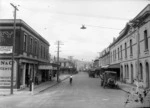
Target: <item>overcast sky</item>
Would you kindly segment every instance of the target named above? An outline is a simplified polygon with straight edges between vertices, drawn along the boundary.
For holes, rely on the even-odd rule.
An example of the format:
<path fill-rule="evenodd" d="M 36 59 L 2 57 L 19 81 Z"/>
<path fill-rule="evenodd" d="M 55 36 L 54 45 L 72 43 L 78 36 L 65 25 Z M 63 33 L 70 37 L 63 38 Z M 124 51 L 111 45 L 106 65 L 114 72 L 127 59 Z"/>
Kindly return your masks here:
<path fill-rule="evenodd" d="M 52 55 L 56 55 L 57 47 L 55 44 L 58 40 L 62 42 L 61 48 L 60 57 L 65 57 L 72 56 L 76 59 L 89 61 L 94 59 L 99 56 L 99 52 L 101 52 L 104 48 L 108 47 L 110 43 L 112 43 L 114 37 L 118 37 L 120 32 L 125 26 L 127 22 L 133 18 L 146 6 L 150 3 L 150 0 L 0 0 L 0 19 L 13 19 L 13 7 L 9 4 L 12 3 L 18 6 L 19 11 L 17 13 L 17 19 L 21 19 L 25 21 L 29 25 L 46 39 L 50 44 L 50 52 Z M 80 29 L 80 28 L 83 23 L 88 28 L 84 30 Z"/>

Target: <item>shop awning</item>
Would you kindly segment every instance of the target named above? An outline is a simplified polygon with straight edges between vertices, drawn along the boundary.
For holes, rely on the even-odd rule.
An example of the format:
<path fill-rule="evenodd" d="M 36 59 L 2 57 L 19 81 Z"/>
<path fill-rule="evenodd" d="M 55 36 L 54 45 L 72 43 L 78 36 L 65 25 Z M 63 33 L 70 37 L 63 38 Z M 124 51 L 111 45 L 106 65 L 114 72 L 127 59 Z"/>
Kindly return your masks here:
<path fill-rule="evenodd" d="M 112 69 L 119 68 L 120 68 L 120 63 L 116 64 L 112 64 L 111 66 L 110 64 L 108 68 L 114 68 Z"/>
<path fill-rule="evenodd" d="M 40 70 L 52 70 L 53 69 L 52 65 L 48 64 L 49 65 L 39 65 L 38 68 Z"/>
<path fill-rule="evenodd" d="M 105 65 L 105 66 L 100 67 L 103 68 L 105 69 L 109 67 L 109 65 Z"/>

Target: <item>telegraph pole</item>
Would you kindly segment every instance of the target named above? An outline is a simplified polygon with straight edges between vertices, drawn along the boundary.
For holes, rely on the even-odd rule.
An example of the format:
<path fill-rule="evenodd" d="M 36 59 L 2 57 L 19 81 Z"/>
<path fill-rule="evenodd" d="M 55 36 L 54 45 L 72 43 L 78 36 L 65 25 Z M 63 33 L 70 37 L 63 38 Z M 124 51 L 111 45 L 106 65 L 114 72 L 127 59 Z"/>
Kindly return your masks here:
<path fill-rule="evenodd" d="M 61 45 L 62 45 L 60 41 L 58 41 L 56 42 L 57 46 L 57 62 L 58 66 L 57 67 L 57 82 L 59 82 L 59 71 L 60 67 L 59 58 L 60 46 Z"/>
<path fill-rule="evenodd" d="M 13 38 L 12 46 L 13 44 L 12 49 L 12 62 L 11 75 L 11 86 L 10 93 L 13 94 L 13 79 L 14 73 L 13 75 L 14 71 L 14 58 L 15 46 L 15 42 L 16 28 L 16 11 L 18 11 L 17 5 L 16 7 L 14 4 L 10 3 L 11 5 L 14 9 L 14 32 L 13 35 L 14 33 Z"/>
<path fill-rule="evenodd" d="M 70 71 L 71 76 L 73 74 L 72 70 L 73 72 L 72 68 L 73 70 L 73 63 L 72 59 L 73 61 L 73 56 L 68 56 L 68 57 L 70 61 L 70 67 L 69 65 L 71 72 Z"/>

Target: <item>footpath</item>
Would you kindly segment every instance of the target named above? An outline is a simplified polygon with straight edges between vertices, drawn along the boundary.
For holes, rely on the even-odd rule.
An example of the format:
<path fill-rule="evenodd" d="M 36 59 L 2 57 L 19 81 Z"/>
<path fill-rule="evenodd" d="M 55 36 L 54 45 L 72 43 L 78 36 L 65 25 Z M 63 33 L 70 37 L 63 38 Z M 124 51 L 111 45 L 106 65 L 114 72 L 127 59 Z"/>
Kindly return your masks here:
<path fill-rule="evenodd" d="M 125 107 L 126 108 L 150 108 L 150 91 L 145 98 L 144 96 L 144 100 L 143 103 L 139 102 L 136 102 L 132 101 L 126 104 Z M 131 89 L 137 87 L 134 85 L 128 84 L 120 82 L 118 82 L 119 88 L 126 93 L 126 97 L 127 96 L 127 92 L 131 92 Z"/>
<path fill-rule="evenodd" d="M 57 82 L 57 78 L 55 77 L 51 80 L 53 81 L 49 81 L 43 82 L 42 83 L 38 85 L 34 85 L 34 89 L 33 92 L 28 89 L 30 88 L 27 88 L 19 90 L 14 90 L 13 95 L 17 96 L 18 94 L 18 96 L 21 95 L 35 95 L 46 90 L 47 89 L 48 89 L 60 83 L 64 80 L 68 78 L 69 78 L 70 75 L 66 74 L 63 74 L 59 76 L 59 82 Z M 3 96 L 9 96 L 10 95 L 9 91 L 10 93 L 10 90 L 7 90 L 5 91 L 9 93 L 6 95 L 0 95 Z"/>

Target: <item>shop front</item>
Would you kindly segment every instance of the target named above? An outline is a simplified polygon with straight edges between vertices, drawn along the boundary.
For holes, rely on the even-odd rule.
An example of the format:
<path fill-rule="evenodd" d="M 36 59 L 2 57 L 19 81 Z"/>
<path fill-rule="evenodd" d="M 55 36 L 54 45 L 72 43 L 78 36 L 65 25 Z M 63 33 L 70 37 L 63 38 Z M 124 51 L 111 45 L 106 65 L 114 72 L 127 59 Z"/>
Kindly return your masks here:
<path fill-rule="evenodd" d="M 26 87 L 30 87 L 32 82 L 35 82 L 35 75 L 37 74 L 38 70 L 38 62 L 34 61 L 33 61 L 22 59 L 19 60 L 18 71 L 18 77 L 19 75 L 18 80 L 18 87 L 16 88 L 21 89 Z"/>
<path fill-rule="evenodd" d="M 38 67 L 38 72 L 36 76 L 37 77 L 39 82 L 43 82 L 47 81 L 52 80 L 53 74 L 53 70 L 52 72 L 53 68 L 51 64 L 40 64 Z"/>

